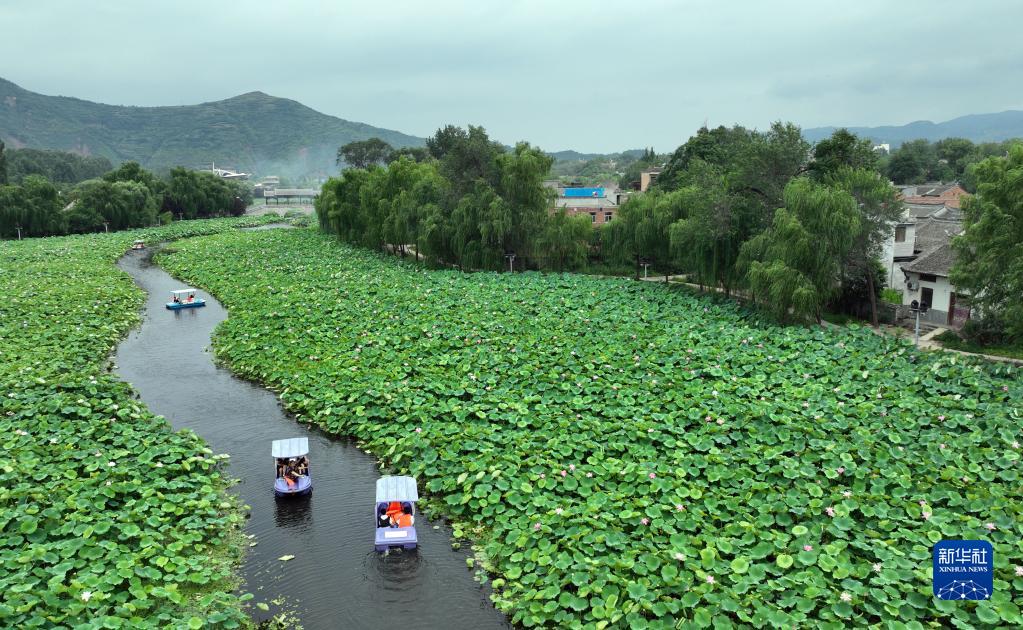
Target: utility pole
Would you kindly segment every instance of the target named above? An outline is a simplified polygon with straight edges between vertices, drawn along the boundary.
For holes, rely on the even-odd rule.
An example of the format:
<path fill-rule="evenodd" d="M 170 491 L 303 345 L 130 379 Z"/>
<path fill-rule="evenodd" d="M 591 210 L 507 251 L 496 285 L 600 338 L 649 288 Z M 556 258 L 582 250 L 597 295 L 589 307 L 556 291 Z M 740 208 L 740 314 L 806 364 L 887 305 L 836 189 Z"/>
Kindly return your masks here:
<path fill-rule="evenodd" d="M 650 263 L 643 263 L 644 273 L 644 278 L 648 278 L 648 268 L 650 265 Z"/>
<path fill-rule="evenodd" d="M 504 255 L 508 259 L 509 263 L 509 272 L 514 272 L 513 263 L 516 256 L 513 252 L 512 253 L 508 253 Z"/>
<path fill-rule="evenodd" d="M 921 303 L 916 300 L 913 300 L 910 305 L 910 310 L 915 313 L 915 346 L 919 348 L 920 330 L 920 317 L 922 313 L 926 313 L 929 308 L 929 304 L 925 303 Z"/>
<path fill-rule="evenodd" d="M 107 233 L 109 232 L 108 225 L 109 227 L 109 222 L 105 221 L 103 223 L 105 231 L 105 233 Z"/>
<path fill-rule="evenodd" d="M 16 229 L 18 233 L 18 241 L 22 240 L 22 228 L 19 224 L 18 226 L 17 224 Z"/>

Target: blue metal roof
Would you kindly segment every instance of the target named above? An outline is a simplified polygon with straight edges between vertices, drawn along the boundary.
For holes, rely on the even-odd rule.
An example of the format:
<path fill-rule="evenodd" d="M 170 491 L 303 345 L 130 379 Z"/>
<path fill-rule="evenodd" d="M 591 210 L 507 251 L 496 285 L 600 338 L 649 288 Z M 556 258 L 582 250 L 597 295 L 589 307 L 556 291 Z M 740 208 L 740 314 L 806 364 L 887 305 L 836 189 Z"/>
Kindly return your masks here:
<path fill-rule="evenodd" d="M 605 188 L 601 187 L 586 187 L 584 188 L 565 188 L 563 191 L 563 197 L 606 197 Z"/>

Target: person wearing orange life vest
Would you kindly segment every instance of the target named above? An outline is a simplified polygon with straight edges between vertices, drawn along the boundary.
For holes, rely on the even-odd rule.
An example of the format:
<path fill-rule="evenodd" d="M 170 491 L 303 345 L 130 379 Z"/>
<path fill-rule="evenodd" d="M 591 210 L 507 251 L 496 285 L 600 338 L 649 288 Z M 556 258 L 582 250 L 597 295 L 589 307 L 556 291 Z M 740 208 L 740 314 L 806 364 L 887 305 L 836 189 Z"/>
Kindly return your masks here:
<path fill-rule="evenodd" d="M 391 501 L 386 510 L 386 515 L 392 527 L 396 527 L 397 520 L 402 512 L 402 509 L 400 503 L 396 501 Z"/>
<path fill-rule="evenodd" d="M 403 508 L 403 512 L 396 518 L 396 526 L 400 528 L 408 527 L 412 527 L 414 523 L 414 518 L 411 513 L 411 508 L 407 506 Z"/>

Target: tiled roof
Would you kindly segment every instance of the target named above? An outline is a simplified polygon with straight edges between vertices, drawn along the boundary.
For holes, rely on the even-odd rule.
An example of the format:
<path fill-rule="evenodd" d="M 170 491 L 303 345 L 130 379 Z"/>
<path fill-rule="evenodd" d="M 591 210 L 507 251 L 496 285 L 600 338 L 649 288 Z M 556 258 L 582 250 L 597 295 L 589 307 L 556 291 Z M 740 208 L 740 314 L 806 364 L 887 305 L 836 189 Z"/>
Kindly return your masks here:
<path fill-rule="evenodd" d="M 955 261 L 955 253 L 950 243 L 945 243 L 907 264 L 901 266 L 904 271 L 909 272 L 934 275 L 947 277 L 950 269 Z"/>
<path fill-rule="evenodd" d="M 930 218 L 917 224 L 915 231 L 915 237 L 914 250 L 922 252 L 921 258 L 936 248 L 949 243 L 953 237 L 963 233 L 963 224 L 958 221 L 948 221 Z"/>

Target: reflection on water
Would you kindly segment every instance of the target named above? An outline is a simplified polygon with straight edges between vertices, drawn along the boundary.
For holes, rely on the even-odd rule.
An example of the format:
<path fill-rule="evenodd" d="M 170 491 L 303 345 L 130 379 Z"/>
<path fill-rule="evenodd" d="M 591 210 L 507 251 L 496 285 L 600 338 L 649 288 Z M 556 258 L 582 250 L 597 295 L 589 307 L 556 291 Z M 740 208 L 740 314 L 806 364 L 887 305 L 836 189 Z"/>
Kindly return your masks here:
<path fill-rule="evenodd" d="M 165 416 L 175 429 L 192 428 L 218 453 L 229 453 L 228 475 L 241 480 L 232 489 L 252 511 L 245 530 L 253 539 L 243 569 L 246 590 L 255 594 L 255 601 L 269 604 L 269 612 L 252 609 L 257 621 L 264 620 L 281 610 L 277 600 L 298 613 L 305 628 L 507 628 L 506 620 L 491 605 L 465 565 L 465 553 L 450 550 L 450 530 L 444 525 L 435 531 L 425 516 L 417 517 L 420 549 L 383 555 L 373 552 L 375 482 L 379 475 L 375 460 L 346 442 L 306 425 L 299 424 L 285 414 L 274 394 L 213 365 L 208 349 L 212 330 L 228 313 L 202 289 L 196 296 L 206 298 L 207 307 L 170 311 L 164 305 L 171 291 L 186 285 L 146 262 L 148 251 L 127 254 L 119 263 L 149 295 L 141 326 L 118 346 L 116 362 L 120 376 L 133 385 L 152 412 Z M 270 445 L 274 439 L 308 436 L 315 489 L 310 497 L 274 498 L 274 466 Z M 291 561 L 279 561 L 284 555 L 294 555 Z"/>
<path fill-rule="evenodd" d="M 313 495 L 302 497 L 276 497 L 275 504 L 275 523 L 278 528 L 290 528 L 302 531 L 310 529 L 312 524 L 312 507 Z"/>

